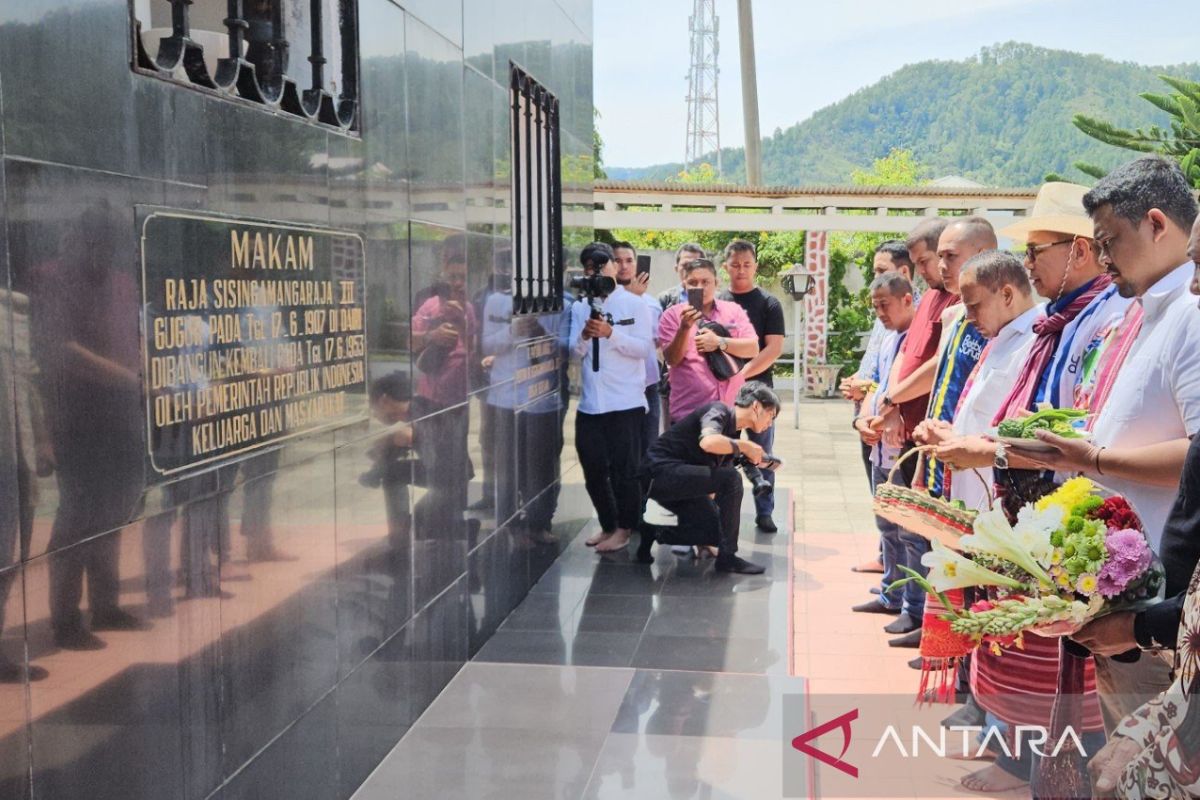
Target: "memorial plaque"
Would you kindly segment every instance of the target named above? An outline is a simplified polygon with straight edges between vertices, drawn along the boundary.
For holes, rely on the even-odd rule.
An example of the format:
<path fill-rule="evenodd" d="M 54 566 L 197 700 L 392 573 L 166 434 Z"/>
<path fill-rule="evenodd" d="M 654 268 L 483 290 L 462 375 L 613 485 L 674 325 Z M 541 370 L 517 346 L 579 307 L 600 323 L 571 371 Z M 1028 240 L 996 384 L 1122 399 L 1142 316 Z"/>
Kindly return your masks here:
<path fill-rule="evenodd" d="M 357 421 L 367 416 L 364 245 L 360 236 L 350 232 L 155 209 L 142 211 L 141 238 L 146 405 L 150 463 L 159 474 L 173 474 L 300 435 Z"/>
<path fill-rule="evenodd" d="M 516 402 L 518 409 L 530 406 L 559 390 L 560 349 L 556 338 L 541 338 L 520 343 L 516 346 L 518 367 L 514 376 Z"/>

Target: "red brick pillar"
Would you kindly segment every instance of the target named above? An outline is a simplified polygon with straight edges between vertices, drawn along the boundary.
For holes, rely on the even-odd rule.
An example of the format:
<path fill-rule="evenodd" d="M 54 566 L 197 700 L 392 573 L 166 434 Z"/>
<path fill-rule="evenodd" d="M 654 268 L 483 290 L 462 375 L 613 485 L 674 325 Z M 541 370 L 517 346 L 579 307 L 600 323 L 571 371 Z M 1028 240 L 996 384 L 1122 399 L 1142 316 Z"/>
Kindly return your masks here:
<path fill-rule="evenodd" d="M 805 390 L 807 394 L 814 391 L 814 384 L 812 366 L 826 363 L 826 354 L 828 319 L 829 264 L 828 233 L 823 231 L 806 233 L 805 269 L 814 276 L 815 282 L 814 289 L 805 297 L 806 322 L 804 335 L 809 371 L 808 381 Z"/>

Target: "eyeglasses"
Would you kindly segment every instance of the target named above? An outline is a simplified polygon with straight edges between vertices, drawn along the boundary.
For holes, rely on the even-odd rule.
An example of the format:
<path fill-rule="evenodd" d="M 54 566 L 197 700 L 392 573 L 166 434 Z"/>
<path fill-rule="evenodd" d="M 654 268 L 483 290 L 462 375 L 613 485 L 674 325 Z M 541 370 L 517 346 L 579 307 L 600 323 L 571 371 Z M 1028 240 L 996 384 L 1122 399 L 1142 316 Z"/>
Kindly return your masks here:
<path fill-rule="evenodd" d="M 1025 252 L 1026 259 L 1031 265 L 1035 264 L 1038 256 L 1044 251 L 1052 247 L 1073 242 L 1076 237 L 1072 237 L 1039 245 L 1027 245 Z"/>

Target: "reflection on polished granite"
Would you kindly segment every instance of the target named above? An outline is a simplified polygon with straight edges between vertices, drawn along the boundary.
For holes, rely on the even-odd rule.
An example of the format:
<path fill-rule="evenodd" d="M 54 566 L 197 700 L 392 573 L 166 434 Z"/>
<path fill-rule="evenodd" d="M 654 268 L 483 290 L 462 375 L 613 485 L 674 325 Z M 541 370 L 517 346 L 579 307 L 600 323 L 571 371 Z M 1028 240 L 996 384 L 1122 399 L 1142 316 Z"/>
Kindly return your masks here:
<path fill-rule="evenodd" d="M 466 667 L 453 680 L 355 794 L 355 800 L 494 798 L 498 800 L 645 798 L 781 798 L 784 696 L 805 693 L 807 683 L 789 670 L 789 534 L 766 535 L 753 531 L 752 516 L 743 520 L 742 555 L 769 566 L 763 576 L 733 576 L 713 572 L 712 562 L 678 557 L 660 545 L 653 565 L 636 564 L 627 553 L 598 557 L 577 538 Z M 790 498 L 780 496 L 780 508 L 790 508 Z"/>

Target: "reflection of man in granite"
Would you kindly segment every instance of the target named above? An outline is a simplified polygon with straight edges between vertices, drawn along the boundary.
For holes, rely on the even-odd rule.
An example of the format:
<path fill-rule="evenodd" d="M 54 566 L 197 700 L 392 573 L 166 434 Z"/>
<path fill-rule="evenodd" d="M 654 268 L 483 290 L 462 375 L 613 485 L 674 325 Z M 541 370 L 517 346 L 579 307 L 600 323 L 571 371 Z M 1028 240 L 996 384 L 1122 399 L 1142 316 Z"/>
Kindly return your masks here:
<path fill-rule="evenodd" d="M 464 521 L 470 468 L 467 443 L 469 416 L 466 405 L 468 344 L 475 335 L 477 325 L 474 309 L 466 297 L 467 266 L 465 236 L 453 234 L 442 243 L 440 249 L 440 278 L 435 292 L 418 307 L 412 320 L 412 350 L 415 361 L 416 390 L 411 409 L 414 421 L 415 445 L 425 468 L 427 491 L 414 507 L 417 539 L 465 539 Z"/>
<path fill-rule="evenodd" d="M 11 392 L 14 402 L 10 412 L 0 412 L 0 635 L 4 629 L 6 605 L 18 570 L 8 568 L 29 557 L 37 485 L 32 474 L 49 475 L 53 462 L 45 432 L 40 400 L 33 384 L 37 369 L 31 357 L 29 327 L 29 300 L 27 296 L 0 289 L 0 357 L 0 391 Z M 0 651 L 0 684 L 45 679 L 47 671 L 37 666 L 24 667 L 19 653 L 15 659 Z"/>
<path fill-rule="evenodd" d="M 37 266 L 30 277 L 35 351 L 41 368 L 46 417 L 57 465 L 59 504 L 51 532 L 49 565 L 51 618 L 56 644 L 66 649 L 99 649 L 105 644 L 85 628 L 79 608 L 86 574 L 92 630 L 141 629 L 145 624 L 118 607 L 118 530 L 132 519 L 143 489 L 143 420 L 139 315 L 140 301 L 132 252 L 117 252 L 117 236 L 134 242 L 126 233 L 132 223 L 113 214 L 106 204 L 97 204 L 85 212 L 65 237 L 59 256 Z"/>
<path fill-rule="evenodd" d="M 552 365 L 561 358 L 558 331 L 560 315 L 556 313 L 513 317 L 511 250 L 496 255 L 494 290 L 487 298 L 484 309 L 482 345 L 484 354 L 491 359 L 492 383 L 485 401 L 494 416 L 496 431 L 495 441 L 515 444 L 516 458 L 508 451 L 495 454 L 502 460 L 497 469 L 497 523 L 502 524 L 510 520 L 521 503 L 526 503 L 523 530 L 535 544 L 553 541 L 552 523 L 557 501 L 557 487 L 546 491 L 557 481 L 562 440 L 557 367 L 545 374 L 546 386 L 530 396 L 531 385 L 542 379 L 518 381 L 517 375 L 535 365 L 530 356 L 531 348 L 519 346 L 525 341 L 547 337 L 553 354 L 538 358 L 538 364 Z"/>

